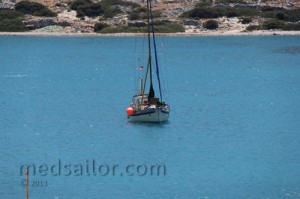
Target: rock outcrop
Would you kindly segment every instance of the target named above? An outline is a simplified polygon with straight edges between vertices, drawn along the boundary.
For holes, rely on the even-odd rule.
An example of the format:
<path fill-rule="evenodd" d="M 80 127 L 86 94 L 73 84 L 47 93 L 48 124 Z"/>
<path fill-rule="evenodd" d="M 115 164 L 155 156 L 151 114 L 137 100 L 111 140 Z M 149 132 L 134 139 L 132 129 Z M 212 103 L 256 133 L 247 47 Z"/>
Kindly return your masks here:
<path fill-rule="evenodd" d="M 42 28 L 49 26 L 60 26 L 64 27 L 72 25 L 68 22 L 66 21 L 58 21 L 57 19 L 51 18 L 33 18 L 35 19 L 31 19 L 24 22 L 27 28 L 32 29 L 30 30 Z"/>
<path fill-rule="evenodd" d="M 147 26 L 147 23 L 143 21 L 135 21 L 131 22 L 128 22 L 128 26 L 135 27 L 143 27 Z"/>

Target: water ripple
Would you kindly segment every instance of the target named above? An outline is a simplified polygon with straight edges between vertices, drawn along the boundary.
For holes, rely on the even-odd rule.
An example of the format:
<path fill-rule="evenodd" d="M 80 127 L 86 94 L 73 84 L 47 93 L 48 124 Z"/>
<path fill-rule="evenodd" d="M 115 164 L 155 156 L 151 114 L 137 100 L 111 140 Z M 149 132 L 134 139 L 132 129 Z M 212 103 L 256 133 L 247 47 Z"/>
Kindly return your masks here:
<path fill-rule="evenodd" d="M 300 54 L 300 46 L 292 46 L 288 47 L 284 47 L 273 50 L 273 52 L 278 53 L 290 54 L 297 55 L 295 54 Z"/>

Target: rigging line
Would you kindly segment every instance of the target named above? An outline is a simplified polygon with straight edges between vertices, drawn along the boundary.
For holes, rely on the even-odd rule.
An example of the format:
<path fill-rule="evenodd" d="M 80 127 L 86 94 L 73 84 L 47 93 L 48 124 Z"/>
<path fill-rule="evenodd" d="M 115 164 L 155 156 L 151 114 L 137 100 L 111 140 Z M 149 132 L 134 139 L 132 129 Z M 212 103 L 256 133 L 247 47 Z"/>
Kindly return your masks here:
<path fill-rule="evenodd" d="M 164 44 L 166 43 L 166 38 L 165 36 L 161 37 L 163 38 L 163 46 L 162 44 L 164 55 L 164 63 L 165 65 L 164 70 L 164 74 L 166 74 L 162 77 L 164 77 L 163 80 L 164 81 L 163 84 L 165 90 L 164 95 L 167 101 L 168 99 L 169 101 L 169 86 L 168 82 L 169 78 L 168 73 L 169 75 L 168 70 L 167 55 L 168 54 Z"/>
<path fill-rule="evenodd" d="M 147 78 L 148 68 L 148 63 L 144 62 L 146 61 L 142 61 L 140 60 L 145 60 L 145 55 L 149 53 L 146 53 L 145 44 L 145 40 L 146 40 L 144 36 L 142 37 L 137 37 L 139 38 L 137 39 L 142 41 L 142 46 L 141 53 L 138 54 L 137 63 L 139 65 L 143 66 L 147 66 L 146 73 L 144 81 L 144 84 L 142 86 L 142 95 L 144 95 L 144 93 L 146 85 Z M 143 70 L 139 73 L 139 74 L 143 73 Z M 141 76 L 143 79 L 143 74 Z"/>
<path fill-rule="evenodd" d="M 137 39 L 135 34 L 134 41 L 134 63 L 133 67 L 136 67 L 137 63 L 137 62 L 136 59 L 137 61 L 136 47 Z M 138 88 L 137 86 L 135 82 L 136 81 L 133 81 L 134 86 L 133 87 L 135 92 Z M 135 78 L 138 74 L 138 73 L 137 71 L 134 77 Z M 134 71 L 136 71 L 135 69 Z"/>
<path fill-rule="evenodd" d="M 152 84 L 152 65 L 151 50 L 151 44 L 150 29 L 150 20 L 151 4 L 151 0 L 147 0 L 147 21 L 148 25 L 147 23 L 148 35 L 148 63 L 150 67 L 150 88 Z"/>
<path fill-rule="evenodd" d="M 165 61 L 162 65 L 160 61 L 160 70 L 162 87 L 162 91 L 164 94 L 164 98 L 166 102 L 168 98 L 167 99 L 166 84 L 165 80 L 166 78 L 165 71 L 166 63 Z M 164 40 L 164 38 L 166 36 L 162 36 L 161 39 L 162 41 L 160 45 L 162 50 L 160 52 L 162 53 L 158 53 L 158 56 L 159 60 L 163 60 L 163 58 L 165 58 Z"/>
<path fill-rule="evenodd" d="M 150 64 L 148 63 L 147 65 L 146 74 L 144 82 L 143 90 L 142 95 L 142 101 L 144 96 L 146 84 L 148 75 L 148 72 Z"/>
<path fill-rule="evenodd" d="M 161 84 L 159 74 L 158 62 L 157 53 L 156 42 L 155 35 L 154 26 L 153 22 L 154 24 L 154 19 L 152 11 L 152 3 L 151 5 L 152 0 L 149 0 L 150 4 L 150 13 L 152 25 L 152 34 L 153 38 L 154 50 L 155 55 L 156 69 L 157 77 L 159 86 L 160 96 L 161 101 L 163 101 L 161 89 Z"/>

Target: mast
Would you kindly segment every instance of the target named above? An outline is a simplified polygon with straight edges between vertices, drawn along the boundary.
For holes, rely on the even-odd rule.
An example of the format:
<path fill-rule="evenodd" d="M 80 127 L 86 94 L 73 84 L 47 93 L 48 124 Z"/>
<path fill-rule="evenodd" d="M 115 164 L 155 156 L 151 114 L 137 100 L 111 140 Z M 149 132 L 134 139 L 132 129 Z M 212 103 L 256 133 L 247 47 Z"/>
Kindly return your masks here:
<path fill-rule="evenodd" d="M 143 95 L 143 78 L 141 77 L 139 77 L 139 88 L 140 90 L 139 95 Z"/>
<path fill-rule="evenodd" d="M 148 43 L 148 64 L 150 76 L 150 88 L 148 96 L 148 98 L 149 102 L 155 95 L 153 87 L 152 76 L 152 66 L 151 49 L 151 43 L 150 26 L 150 15 L 151 3 L 150 1 L 152 0 L 147 0 L 147 21 Z"/>

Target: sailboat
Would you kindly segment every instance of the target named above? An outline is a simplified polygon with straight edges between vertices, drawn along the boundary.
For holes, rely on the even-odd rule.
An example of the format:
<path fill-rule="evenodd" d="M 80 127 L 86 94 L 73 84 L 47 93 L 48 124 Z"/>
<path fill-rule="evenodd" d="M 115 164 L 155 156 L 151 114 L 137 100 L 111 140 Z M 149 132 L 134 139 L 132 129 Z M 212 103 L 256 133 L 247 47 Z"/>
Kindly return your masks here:
<path fill-rule="evenodd" d="M 170 112 L 170 106 L 165 102 L 163 100 L 160 78 L 158 63 L 156 44 L 154 26 L 154 21 L 152 13 L 152 9 L 151 0 L 147 0 L 147 26 L 148 54 L 148 58 L 146 72 L 143 77 L 139 77 L 139 93 L 132 97 L 132 101 L 130 105 L 126 110 L 127 116 L 129 121 L 146 122 L 164 122 L 168 120 Z M 155 69 L 157 78 L 159 93 L 159 97 L 156 98 L 153 83 L 153 71 Z M 155 62 L 153 64 L 152 55 L 154 51 Z M 148 83 L 149 89 L 148 93 L 145 91 Z"/>

